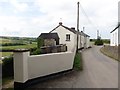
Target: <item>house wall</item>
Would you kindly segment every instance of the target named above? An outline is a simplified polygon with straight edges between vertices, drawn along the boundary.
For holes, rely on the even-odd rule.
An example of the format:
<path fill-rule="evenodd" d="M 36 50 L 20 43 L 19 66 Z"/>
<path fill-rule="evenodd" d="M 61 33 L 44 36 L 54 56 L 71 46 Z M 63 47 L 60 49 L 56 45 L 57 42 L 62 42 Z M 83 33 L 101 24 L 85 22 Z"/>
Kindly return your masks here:
<path fill-rule="evenodd" d="M 71 69 L 73 68 L 74 57 L 76 52 L 75 48 L 71 51 L 73 52 L 69 52 L 55 53 L 48 54 L 38 55 L 34 55 L 30 56 L 29 52 L 14 52 L 14 82 L 25 83 L 27 80 L 32 79 L 39 77 L 44 76 L 55 73 Z"/>
<path fill-rule="evenodd" d="M 79 49 L 83 47 L 84 47 L 84 41 L 85 43 L 84 39 L 84 36 L 82 34 L 81 36 L 79 35 L 78 43 L 78 47 Z M 81 40 L 81 45 L 80 42 L 80 38 Z"/>
<path fill-rule="evenodd" d="M 56 44 L 56 43 L 55 39 L 45 39 L 44 42 L 44 46 L 55 46 Z"/>
<path fill-rule="evenodd" d="M 86 47 L 86 48 L 90 47 L 90 37 L 85 37 L 87 38 Z"/>
<path fill-rule="evenodd" d="M 83 48 L 84 47 L 85 39 L 84 35 L 81 35 L 81 48 Z"/>
<path fill-rule="evenodd" d="M 120 26 L 118 29 L 118 45 L 120 45 Z"/>
<path fill-rule="evenodd" d="M 56 33 L 54 32 L 58 33 L 58 35 L 60 39 L 59 40 L 60 42 L 58 43 L 62 44 L 66 44 L 68 51 L 71 51 L 74 47 L 76 44 L 76 39 L 77 41 L 76 35 L 72 32 L 68 30 L 67 31 L 64 27 L 60 26 L 57 28 L 55 28 L 57 29 L 51 32 L 52 33 Z M 66 41 L 66 34 L 70 34 L 70 41 Z"/>
<path fill-rule="evenodd" d="M 79 49 L 81 48 L 81 45 L 80 45 L 80 38 L 81 38 L 79 34 L 79 38 L 78 38 L 78 47 Z M 77 36 L 77 35 L 76 35 Z M 76 39 L 77 40 L 77 39 Z M 76 42 L 77 42 L 77 41 Z"/>
<path fill-rule="evenodd" d="M 118 46 L 118 29 L 117 29 L 111 33 L 111 37 L 110 44 L 112 46 Z"/>
<path fill-rule="evenodd" d="M 118 24 L 120 24 L 120 0 L 118 3 Z M 118 41 L 119 47 L 120 49 L 120 26 L 118 29 Z M 119 54 L 119 56 L 120 56 L 120 55 Z M 120 50 L 119 50 L 119 51 L 120 51 Z"/>

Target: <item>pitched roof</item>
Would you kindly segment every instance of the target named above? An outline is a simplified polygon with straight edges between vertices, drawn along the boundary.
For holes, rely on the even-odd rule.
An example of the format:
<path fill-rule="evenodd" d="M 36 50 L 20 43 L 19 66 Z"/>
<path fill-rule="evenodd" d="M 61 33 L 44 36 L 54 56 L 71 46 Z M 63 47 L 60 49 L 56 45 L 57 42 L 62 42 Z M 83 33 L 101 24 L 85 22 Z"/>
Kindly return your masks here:
<path fill-rule="evenodd" d="M 62 25 L 61 21 L 57 27 L 56 27 L 51 31 L 50 32 L 50 33 L 60 26 L 61 26 L 70 31 L 74 33 L 75 34 L 77 34 L 77 30 L 67 27 L 63 25 Z M 90 36 L 81 31 L 80 33 L 79 31 L 79 35 L 83 35 L 87 37 L 91 37 Z"/>
<path fill-rule="evenodd" d="M 115 29 L 110 32 L 111 33 L 115 31 L 115 30 L 119 28 L 120 24 L 118 24 L 118 25 Z"/>
<path fill-rule="evenodd" d="M 85 37 L 90 37 L 90 36 L 86 34 L 82 31 L 81 30 L 82 35 L 87 36 Z"/>
<path fill-rule="evenodd" d="M 41 35 L 37 38 L 49 39 L 59 39 L 59 37 L 57 33 L 41 33 Z"/>

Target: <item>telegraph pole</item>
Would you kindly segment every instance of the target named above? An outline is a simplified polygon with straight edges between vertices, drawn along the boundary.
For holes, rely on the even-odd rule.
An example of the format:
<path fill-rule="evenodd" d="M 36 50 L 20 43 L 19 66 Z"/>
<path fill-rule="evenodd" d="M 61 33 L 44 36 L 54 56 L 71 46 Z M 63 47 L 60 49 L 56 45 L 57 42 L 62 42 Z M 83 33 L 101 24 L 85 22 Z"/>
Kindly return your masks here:
<path fill-rule="evenodd" d="M 76 47 L 77 45 L 76 50 L 78 53 L 78 46 L 79 34 L 79 1 L 77 4 L 77 44 Z M 81 41 L 80 42 L 81 44 Z"/>
<path fill-rule="evenodd" d="M 85 32 L 85 27 L 83 27 L 83 32 Z"/>
<path fill-rule="evenodd" d="M 99 30 L 97 30 L 97 39 L 99 39 Z"/>

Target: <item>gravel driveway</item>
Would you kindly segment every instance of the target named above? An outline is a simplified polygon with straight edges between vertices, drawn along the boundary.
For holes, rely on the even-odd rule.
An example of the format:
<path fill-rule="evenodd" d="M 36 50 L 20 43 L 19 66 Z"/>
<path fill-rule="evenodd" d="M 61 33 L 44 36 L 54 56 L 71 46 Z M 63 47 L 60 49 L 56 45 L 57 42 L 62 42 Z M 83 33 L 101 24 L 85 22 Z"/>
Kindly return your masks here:
<path fill-rule="evenodd" d="M 118 88 L 118 62 L 102 54 L 99 50 L 101 47 L 93 46 L 94 47 L 83 51 L 82 56 L 83 54 L 83 65 L 84 63 L 83 71 L 74 71 L 74 70 L 70 72 L 67 74 L 65 74 L 61 76 L 51 79 L 35 85 L 30 87 L 31 88 Z"/>

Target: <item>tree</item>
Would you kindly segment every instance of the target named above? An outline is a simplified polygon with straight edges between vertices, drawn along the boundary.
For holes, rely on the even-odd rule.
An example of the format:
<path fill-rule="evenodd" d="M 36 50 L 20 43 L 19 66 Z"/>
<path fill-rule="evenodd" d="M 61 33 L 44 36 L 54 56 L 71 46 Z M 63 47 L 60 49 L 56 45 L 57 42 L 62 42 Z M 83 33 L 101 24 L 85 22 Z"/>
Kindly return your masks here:
<path fill-rule="evenodd" d="M 44 45 L 44 40 L 42 38 L 38 37 L 37 40 L 37 47 L 39 48 Z"/>

